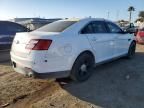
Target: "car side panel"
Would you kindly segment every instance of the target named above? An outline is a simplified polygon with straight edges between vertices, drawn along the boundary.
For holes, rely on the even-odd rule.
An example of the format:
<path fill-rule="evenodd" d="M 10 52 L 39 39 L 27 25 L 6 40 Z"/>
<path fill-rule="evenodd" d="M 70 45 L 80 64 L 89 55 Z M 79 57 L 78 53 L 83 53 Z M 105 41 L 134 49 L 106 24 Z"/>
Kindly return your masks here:
<path fill-rule="evenodd" d="M 91 42 L 91 45 L 93 48 L 95 52 L 96 60 L 97 63 L 100 62 L 113 58 L 114 54 L 114 37 L 112 35 L 105 33 L 97 33 L 95 34 L 90 34 L 86 36 L 88 37 L 90 44 Z"/>
<path fill-rule="evenodd" d="M 128 53 L 128 51 L 130 44 L 134 38 L 135 37 L 130 34 L 114 34 L 116 35 L 115 42 L 115 56 L 118 56 L 123 55 Z"/>
<path fill-rule="evenodd" d="M 68 34 L 63 34 L 63 36 L 59 36 L 52 39 L 53 40 L 51 45 L 47 52 L 43 53 L 43 54 L 38 51 L 31 51 L 30 55 L 28 56 L 33 56 L 34 58 L 34 65 L 32 66 L 33 70 L 39 73 L 54 72 L 64 71 L 71 70 L 72 67 L 76 59 L 79 55 L 81 53 L 84 51 L 88 50 L 92 52 L 93 54 L 93 50 L 92 50 L 87 38 L 83 36 L 82 38 L 81 36 L 74 34 L 76 35 Z M 68 35 L 70 36 L 67 36 Z"/>

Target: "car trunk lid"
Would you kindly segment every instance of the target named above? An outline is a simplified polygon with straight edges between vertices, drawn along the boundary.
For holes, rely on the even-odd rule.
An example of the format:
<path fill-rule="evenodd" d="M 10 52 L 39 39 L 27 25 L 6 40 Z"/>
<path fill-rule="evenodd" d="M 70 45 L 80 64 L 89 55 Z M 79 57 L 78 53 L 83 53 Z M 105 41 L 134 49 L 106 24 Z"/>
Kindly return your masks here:
<path fill-rule="evenodd" d="M 13 41 L 11 52 L 17 56 L 25 58 L 32 52 L 30 51 L 34 51 L 31 49 L 27 49 L 26 47 L 29 43 L 31 40 L 38 39 L 51 39 L 51 41 L 55 34 L 56 35 L 59 33 L 50 33 L 46 32 L 48 33 L 42 32 L 32 32 L 30 33 L 17 33 Z"/>
<path fill-rule="evenodd" d="M 12 48 L 11 47 L 11 52 L 18 56 L 26 58 L 24 57 L 27 57 L 28 54 L 29 56 L 30 50 L 25 49 L 25 47 L 28 42 L 28 40 L 29 42 L 31 38 L 30 37 L 28 33 L 17 33 L 13 41 Z"/>

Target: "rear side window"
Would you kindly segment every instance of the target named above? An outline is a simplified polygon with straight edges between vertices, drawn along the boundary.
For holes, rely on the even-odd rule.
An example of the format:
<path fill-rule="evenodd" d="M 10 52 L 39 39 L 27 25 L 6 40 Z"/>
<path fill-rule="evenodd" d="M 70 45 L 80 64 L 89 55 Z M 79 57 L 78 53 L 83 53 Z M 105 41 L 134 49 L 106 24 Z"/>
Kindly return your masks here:
<path fill-rule="evenodd" d="M 36 30 L 37 31 L 50 32 L 62 32 L 69 27 L 77 22 L 78 21 L 58 21 L 51 23 L 44 26 Z"/>
<path fill-rule="evenodd" d="M 91 23 L 90 22 L 87 26 L 82 29 L 81 34 L 93 34 L 94 32 L 93 24 Z"/>
<path fill-rule="evenodd" d="M 103 21 L 94 21 L 90 23 L 82 29 L 81 33 L 84 34 L 89 34 L 102 33 L 107 33 L 107 31 L 105 25 Z"/>

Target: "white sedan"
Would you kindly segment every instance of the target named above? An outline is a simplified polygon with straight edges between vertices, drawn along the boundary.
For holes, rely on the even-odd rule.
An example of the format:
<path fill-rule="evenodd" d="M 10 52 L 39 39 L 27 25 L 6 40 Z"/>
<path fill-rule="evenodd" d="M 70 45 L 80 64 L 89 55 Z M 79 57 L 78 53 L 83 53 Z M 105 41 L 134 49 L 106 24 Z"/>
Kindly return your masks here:
<path fill-rule="evenodd" d="M 126 56 L 126 57 L 131 58 L 133 57 L 135 53 L 136 43 L 135 38 L 132 34 L 125 32 L 118 26 L 114 23 L 110 21 L 104 19 L 92 18 L 87 18 L 83 19 L 68 19 L 57 21 L 42 27 L 32 32 L 26 33 L 17 33 L 14 39 L 11 51 L 11 60 L 15 71 L 26 75 L 31 77 L 32 76 L 36 78 L 46 78 L 53 77 L 57 78 L 62 77 L 70 77 L 74 80 L 78 81 L 82 81 L 87 80 L 90 76 L 92 72 L 93 67 L 97 64 L 101 64 L 114 59 Z"/>

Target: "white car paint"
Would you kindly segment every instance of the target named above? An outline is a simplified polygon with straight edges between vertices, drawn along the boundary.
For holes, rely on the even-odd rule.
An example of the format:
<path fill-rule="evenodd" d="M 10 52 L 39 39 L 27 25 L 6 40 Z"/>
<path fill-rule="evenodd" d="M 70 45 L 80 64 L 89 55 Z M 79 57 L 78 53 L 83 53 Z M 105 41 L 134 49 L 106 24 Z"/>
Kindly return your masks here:
<path fill-rule="evenodd" d="M 14 39 L 11 51 L 11 61 L 15 63 L 16 63 L 16 67 L 14 67 L 15 71 L 19 72 L 20 73 L 27 74 L 28 72 L 26 71 L 33 71 L 41 74 L 46 73 L 52 73 L 64 71 L 70 71 L 76 59 L 81 53 L 85 51 L 89 51 L 94 55 L 95 59 L 95 63 L 99 63 L 113 58 L 127 54 L 128 52 L 129 47 L 131 43 L 134 39 L 134 36 L 131 34 L 106 33 L 86 34 L 81 34 L 80 32 L 83 28 L 85 26 L 90 22 L 93 21 L 107 21 L 107 20 L 95 18 L 87 18 L 85 19 L 76 19 L 77 22 L 66 29 L 62 32 L 45 32 L 35 31 L 28 33 L 17 33 Z M 48 50 L 30 50 L 25 48 L 28 43 L 31 39 L 48 39 L 52 40 L 52 44 L 50 46 Z M 73 19 L 68 19 L 66 20 L 61 20 L 64 21 L 73 21 Z M 127 40 L 130 39 L 129 41 Z M 24 69 L 26 68 L 27 70 Z"/>

